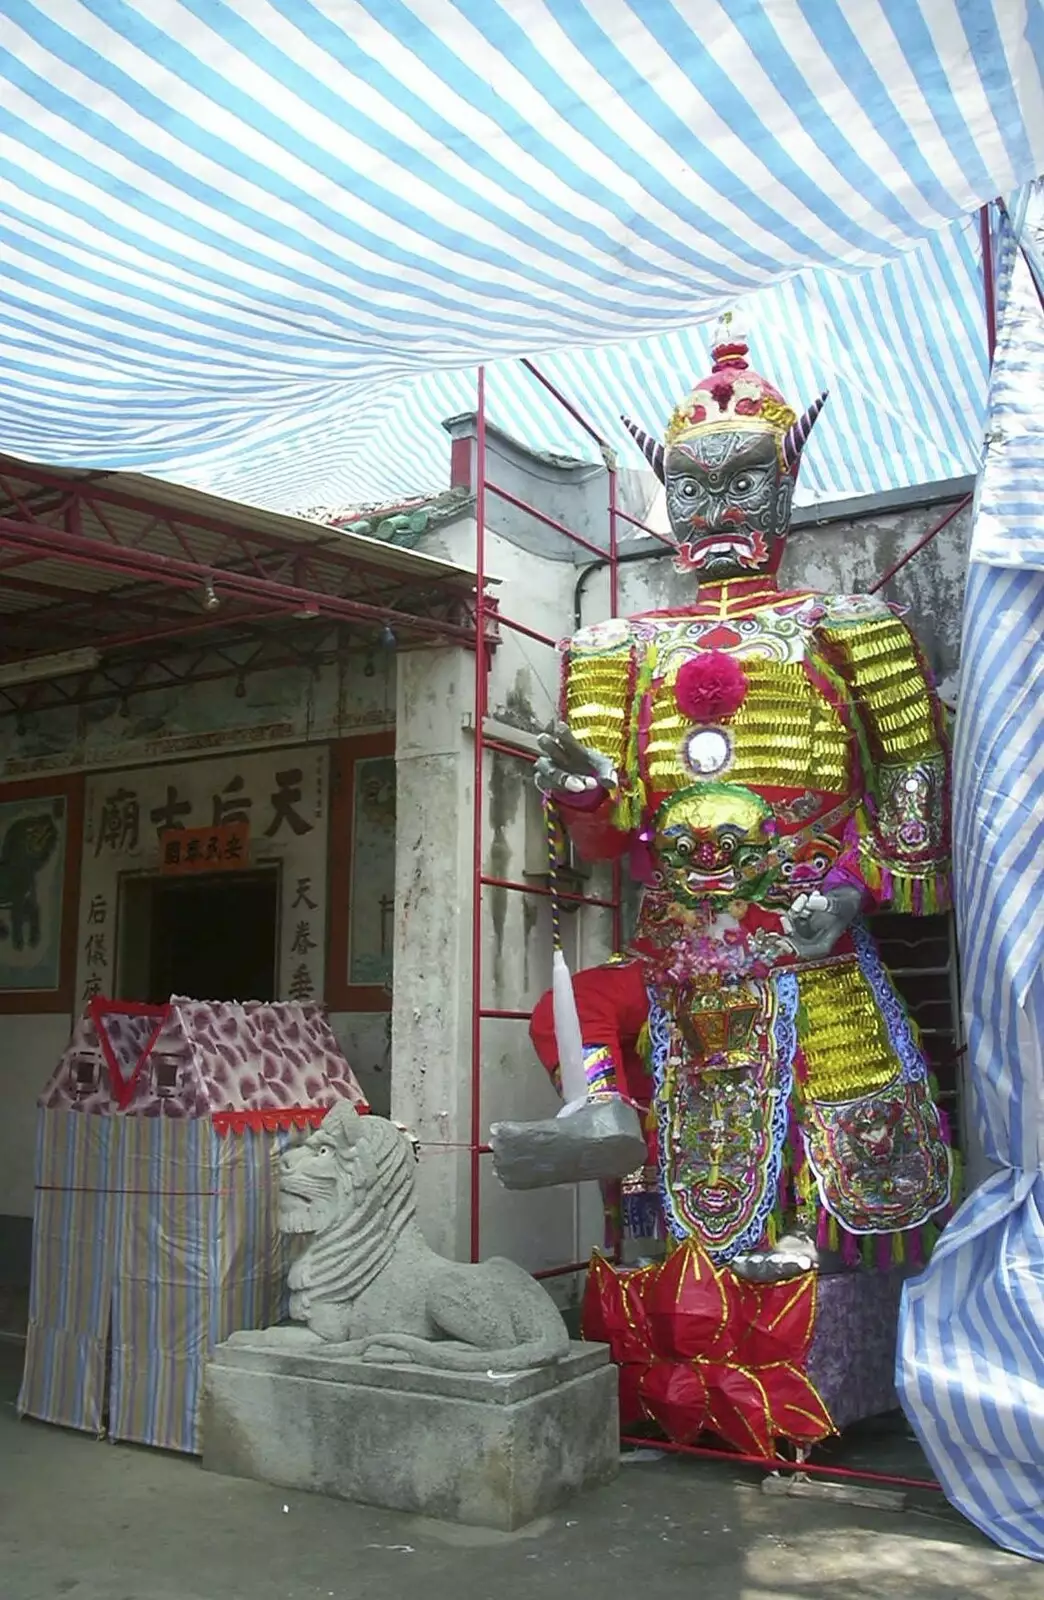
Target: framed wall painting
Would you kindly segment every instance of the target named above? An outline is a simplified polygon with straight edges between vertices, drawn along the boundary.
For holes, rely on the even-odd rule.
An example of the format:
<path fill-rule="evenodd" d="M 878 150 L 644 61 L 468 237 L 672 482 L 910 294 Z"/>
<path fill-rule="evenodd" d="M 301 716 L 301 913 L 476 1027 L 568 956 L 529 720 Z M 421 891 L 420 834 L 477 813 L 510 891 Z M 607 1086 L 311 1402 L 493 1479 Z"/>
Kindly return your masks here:
<path fill-rule="evenodd" d="M 81 774 L 0 785 L 0 1014 L 69 1013 L 73 1011 L 83 820 L 84 781 Z"/>

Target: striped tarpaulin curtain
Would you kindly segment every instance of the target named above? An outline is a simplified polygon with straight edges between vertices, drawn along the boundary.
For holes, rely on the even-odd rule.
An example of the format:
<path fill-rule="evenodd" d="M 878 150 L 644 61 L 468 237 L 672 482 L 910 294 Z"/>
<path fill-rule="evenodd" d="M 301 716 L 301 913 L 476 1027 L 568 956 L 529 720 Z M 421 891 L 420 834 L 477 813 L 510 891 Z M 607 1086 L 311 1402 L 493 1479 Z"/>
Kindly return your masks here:
<path fill-rule="evenodd" d="M 115 1196 L 111 1394 L 109 1431 L 112 1438 L 192 1453 L 201 1452 L 200 1419 L 205 1366 L 211 1349 L 237 1329 L 265 1326 L 279 1319 L 285 1283 L 284 1245 L 277 1228 L 277 1160 L 291 1136 L 284 1132 L 216 1135 L 209 1118 L 182 1119 L 119 1117 L 119 1157 L 114 1174 Z"/>
<path fill-rule="evenodd" d="M 37 1144 L 29 1322 L 23 1380 L 16 1407 L 21 1414 L 98 1434 L 103 1433 L 108 1379 L 107 1347 L 110 1325 L 114 1256 L 115 1200 L 108 1187 L 114 1120 L 106 1117 L 40 1109 L 37 1114 Z"/>
<path fill-rule="evenodd" d="M 978 1131 L 995 1172 L 970 1196 L 949 1225 L 925 1274 L 905 1290 L 897 1379 L 903 1404 L 951 1501 L 987 1534 L 1007 1549 L 1044 1561 L 1044 661 L 1044 315 L 1031 266 L 1016 247 L 1021 236 L 1031 261 L 1037 258 L 1042 196 L 1034 190 L 1002 225 L 998 255 L 999 338 L 991 388 L 986 457 L 976 510 L 967 593 L 954 774 L 955 883 L 970 1073 Z"/>

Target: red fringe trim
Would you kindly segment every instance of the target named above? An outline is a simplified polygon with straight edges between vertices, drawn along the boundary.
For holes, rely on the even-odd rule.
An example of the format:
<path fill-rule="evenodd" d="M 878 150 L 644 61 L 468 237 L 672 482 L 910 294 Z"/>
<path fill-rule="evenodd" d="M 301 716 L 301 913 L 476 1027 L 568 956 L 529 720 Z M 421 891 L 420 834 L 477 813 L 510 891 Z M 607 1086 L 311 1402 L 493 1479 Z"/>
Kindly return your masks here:
<path fill-rule="evenodd" d="M 212 1113 L 212 1124 L 216 1133 L 223 1137 L 230 1133 L 241 1135 L 248 1131 L 255 1133 L 284 1131 L 294 1128 L 301 1130 L 319 1128 L 327 1113 L 328 1107 L 290 1107 L 258 1110 L 229 1110 Z M 369 1115 L 369 1106 L 359 1102 L 354 1108 L 359 1115 Z"/>

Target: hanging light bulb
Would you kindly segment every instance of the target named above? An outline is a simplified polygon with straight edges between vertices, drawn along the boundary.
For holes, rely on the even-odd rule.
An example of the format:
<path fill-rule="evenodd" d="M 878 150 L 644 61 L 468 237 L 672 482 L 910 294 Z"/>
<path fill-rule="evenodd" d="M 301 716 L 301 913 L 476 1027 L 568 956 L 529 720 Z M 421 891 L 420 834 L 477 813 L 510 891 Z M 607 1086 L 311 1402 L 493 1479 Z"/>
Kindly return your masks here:
<path fill-rule="evenodd" d="M 397 646 L 397 637 L 394 631 L 390 625 L 385 623 L 379 636 L 379 642 L 382 649 L 389 650 L 394 650 Z"/>
<path fill-rule="evenodd" d="M 209 613 L 217 612 L 221 605 L 221 600 L 211 579 L 207 579 L 203 586 L 202 605 L 203 609 Z"/>
<path fill-rule="evenodd" d="M 236 698 L 246 698 L 246 686 L 244 673 L 240 673 L 237 678 L 234 693 Z"/>

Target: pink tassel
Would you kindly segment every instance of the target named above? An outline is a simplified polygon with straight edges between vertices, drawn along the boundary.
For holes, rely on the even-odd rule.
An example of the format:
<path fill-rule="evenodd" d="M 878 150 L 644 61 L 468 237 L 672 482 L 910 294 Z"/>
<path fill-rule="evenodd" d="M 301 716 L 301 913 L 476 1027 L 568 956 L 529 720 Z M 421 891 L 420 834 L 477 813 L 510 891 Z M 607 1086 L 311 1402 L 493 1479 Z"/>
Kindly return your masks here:
<path fill-rule="evenodd" d="M 879 1271 L 884 1272 L 890 1271 L 893 1264 L 891 1246 L 891 1238 L 887 1235 L 877 1235 L 876 1245 L 877 1265 Z"/>
<path fill-rule="evenodd" d="M 847 1230 L 842 1230 L 842 1259 L 848 1267 L 859 1267 L 861 1260 L 859 1242 L 855 1235 Z"/>
<path fill-rule="evenodd" d="M 829 1247 L 829 1216 L 825 1209 L 820 1211 L 817 1228 L 816 1243 L 819 1250 L 826 1251 Z"/>

